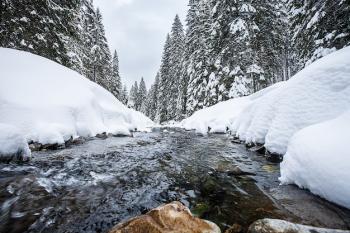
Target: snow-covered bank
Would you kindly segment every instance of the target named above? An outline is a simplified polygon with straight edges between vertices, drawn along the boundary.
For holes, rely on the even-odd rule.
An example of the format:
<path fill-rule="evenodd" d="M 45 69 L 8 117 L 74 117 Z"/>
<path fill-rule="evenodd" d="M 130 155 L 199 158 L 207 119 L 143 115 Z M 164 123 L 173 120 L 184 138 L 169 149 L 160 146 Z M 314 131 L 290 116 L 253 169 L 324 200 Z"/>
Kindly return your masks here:
<path fill-rule="evenodd" d="M 282 84 L 276 85 L 250 96 L 228 101 L 198 112 L 191 117 L 183 121 L 181 125 L 186 128 L 192 128 L 202 131 L 208 127 L 223 130 L 228 126 L 231 132 L 247 143 L 263 144 L 268 151 L 278 154 L 285 155 L 285 161 L 281 164 L 282 183 L 295 184 L 303 188 L 308 188 L 314 193 L 336 203 L 350 208 L 350 186 L 348 182 L 350 178 L 350 164 L 349 151 L 346 146 L 350 136 L 350 46 L 331 54 L 315 62 L 297 74 L 290 80 Z M 240 105 L 236 103 L 245 103 Z"/>
<path fill-rule="evenodd" d="M 0 64 L 1 68 L 0 83 L 0 123 L 15 127 L 26 140 L 46 144 L 63 143 L 72 137 L 74 138 L 79 136 L 86 137 L 93 136 L 104 132 L 117 135 L 129 135 L 131 130 L 137 129 L 143 130 L 152 125 L 152 121 L 140 113 L 129 109 L 118 101 L 114 96 L 98 85 L 92 82 L 75 72 L 54 62 L 36 55 L 16 50 L 0 48 Z M 7 143 L 1 143 L 0 147 L 4 148 Z"/>
<path fill-rule="evenodd" d="M 344 49 L 329 55 L 315 62 L 297 74 L 282 86 L 263 96 L 252 103 L 237 119 L 232 126 L 232 130 L 243 140 L 248 143 L 262 143 L 271 152 L 282 154 L 286 153 L 288 144 L 292 136 L 298 131 L 308 126 L 332 119 L 339 116 L 350 108 L 350 47 Z"/>
<path fill-rule="evenodd" d="M 211 107 L 203 109 L 194 113 L 192 116 L 180 122 L 177 126 L 184 128 L 188 130 L 194 130 L 201 134 L 207 134 L 210 128 L 210 133 L 225 133 L 231 126 L 242 111 L 254 101 L 264 95 L 280 87 L 285 84 L 282 82 L 274 85 L 261 91 L 247 97 L 237 98 L 222 102 L 219 103 Z"/>
<path fill-rule="evenodd" d="M 296 184 L 300 187 L 308 189 L 315 193 L 340 205 L 350 208 L 350 157 L 348 144 L 350 137 L 350 110 L 348 112 L 333 120 L 311 126 L 304 129 L 295 134 L 290 143 L 287 152 L 281 165 L 281 177 L 280 179 L 283 184 Z"/>

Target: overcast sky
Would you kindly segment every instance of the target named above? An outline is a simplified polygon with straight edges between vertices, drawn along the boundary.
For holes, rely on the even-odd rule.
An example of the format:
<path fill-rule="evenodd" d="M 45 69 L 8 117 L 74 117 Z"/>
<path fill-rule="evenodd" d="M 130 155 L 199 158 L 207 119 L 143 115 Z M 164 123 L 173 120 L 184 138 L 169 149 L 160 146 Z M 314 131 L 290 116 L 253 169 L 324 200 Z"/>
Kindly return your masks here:
<path fill-rule="evenodd" d="M 128 88 L 136 81 L 144 77 L 148 88 L 150 87 L 159 68 L 164 42 L 165 44 L 166 35 L 171 29 L 172 24 L 176 14 L 179 14 L 183 24 L 187 13 L 187 8 L 188 0 L 94 0 L 95 6 L 99 7 L 103 16 L 107 39 L 112 50 L 116 49 L 119 54 L 120 66 L 120 72 L 122 76 L 122 81 L 127 84 Z"/>

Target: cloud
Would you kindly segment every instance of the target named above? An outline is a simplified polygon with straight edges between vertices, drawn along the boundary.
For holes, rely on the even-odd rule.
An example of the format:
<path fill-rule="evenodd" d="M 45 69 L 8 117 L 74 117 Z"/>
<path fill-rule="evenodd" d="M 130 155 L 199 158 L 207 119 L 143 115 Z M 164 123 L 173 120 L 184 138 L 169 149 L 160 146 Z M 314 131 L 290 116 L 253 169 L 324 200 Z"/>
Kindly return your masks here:
<path fill-rule="evenodd" d="M 150 87 L 159 68 L 160 64 L 163 47 L 166 38 L 166 34 L 170 31 L 175 15 L 179 14 L 184 21 L 187 11 L 187 6 L 188 0 L 95 0 L 95 5 L 100 7 L 103 16 L 107 39 L 112 50 L 116 49 L 118 51 L 120 63 L 120 72 L 122 76 L 122 80 L 129 87 L 136 81 L 140 81 L 141 77 L 144 77 L 148 88 Z"/>
<path fill-rule="evenodd" d="M 134 1 L 132 0 L 108 0 L 108 2 L 113 1 L 113 5 L 117 7 L 119 7 L 130 4 Z"/>

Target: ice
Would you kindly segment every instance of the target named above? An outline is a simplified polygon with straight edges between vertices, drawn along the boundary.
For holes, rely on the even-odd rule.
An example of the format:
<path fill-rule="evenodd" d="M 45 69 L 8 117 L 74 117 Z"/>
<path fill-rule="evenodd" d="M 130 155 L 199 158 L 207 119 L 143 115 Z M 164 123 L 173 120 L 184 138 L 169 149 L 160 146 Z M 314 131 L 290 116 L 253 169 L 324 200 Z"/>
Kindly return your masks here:
<path fill-rule="evenodd" d="M 3 154 L 9 151 L 15 152 L 21 148 L 27 153 L 28 146 L 26 142 L 32 141 L 44 144 L 61 144 L 68 140 L 79 136 L 88 137 L 103 133 L 119 135 L 130 135 L 130 131 L 137 129 L 142 131 L 153 125 L 153 122 L 142 114 L 128 108 L 122 104 L 109 92 L 75 72 L 50 60 L 25 52 L 10 49 L 0 48 L 0 62 L 1 66 L 0 87 L 0 135 L 0 140 L 7 140 L 0 144 L 0 150 Z"/>

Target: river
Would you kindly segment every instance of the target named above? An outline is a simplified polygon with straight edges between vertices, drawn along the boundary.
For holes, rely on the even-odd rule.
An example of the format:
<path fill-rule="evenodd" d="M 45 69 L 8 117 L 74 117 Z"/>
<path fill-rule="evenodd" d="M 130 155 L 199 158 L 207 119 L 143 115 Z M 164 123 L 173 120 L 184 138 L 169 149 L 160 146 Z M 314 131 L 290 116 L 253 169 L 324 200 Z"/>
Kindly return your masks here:
<path fill-rule="evenodd" d="M 350 229 L 350 211 L 332 204 L 294 186 L 280 186 L 278 181 L 279 165 L 267 161 L 256 153 L 250 151 L 243 145 L 235 143 L 226 135 L 218 135 L 200 136 L 192 132 L 176 129 L 154 129 L 152 133 L 135 133 L 133 137 L 113 137 L 105 139 L 91 139 L 80 145 L 75 145 L 62 150 L 34 152 L 32 162 L 21 164 L 0 164 L 0 232 L 5 233 L 34 232 L 106 232 L 119 222 L 144 213 L 164 203 L 179 200 L 190 208 L 192 212 L 198 216 L 215 222 L 224 230 L 234 223 L 241 224 L 245 230 L 253 221 L 266 217 L 284 219 L 300 223 L 323 227 Z"/>

